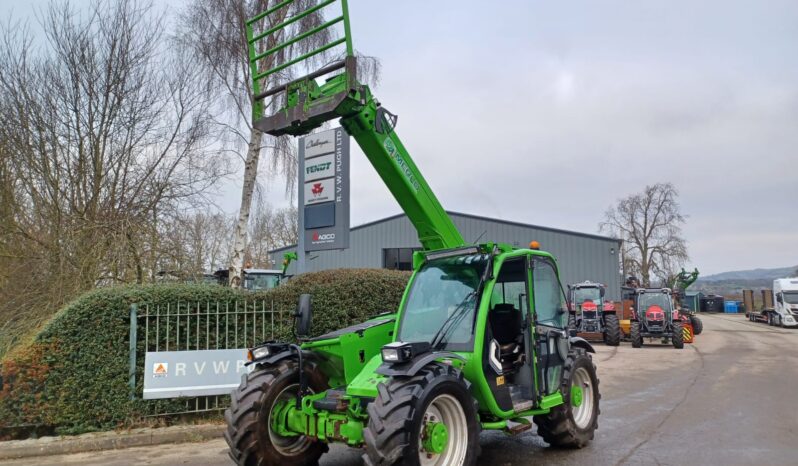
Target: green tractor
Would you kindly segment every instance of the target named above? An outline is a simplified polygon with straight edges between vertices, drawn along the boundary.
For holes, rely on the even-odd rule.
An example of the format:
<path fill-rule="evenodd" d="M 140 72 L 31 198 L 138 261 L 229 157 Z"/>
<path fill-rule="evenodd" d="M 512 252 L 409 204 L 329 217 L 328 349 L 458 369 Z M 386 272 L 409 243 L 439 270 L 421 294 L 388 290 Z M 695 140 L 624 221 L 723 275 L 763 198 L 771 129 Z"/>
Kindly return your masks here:
<path fill-rule="evenodd" d="M 397 312 L 310 339 L 312 296 L 301 296 L 295 317 L 298 343 L 269 341 L 248 350 L 249 368 L 225 413 L 227 441 L 232 459 L 239 465 L 315 465 L 330 443 L 339 443 L 361 449 L 367 465 L 475 465 L 479 451 L 479 432 L 486 429 L 517 433 L 537 425 L 537 431 L 551 446 L 579 448 L 589 444 L 597 427 L 600 396 L 592 345 L 567 330 L 568 309 L 555 257 L 536 248 L 518 248 L 500 243 L 467 244 L 425 181 L 395 131 L 396 118 L 376 101 L 368 87 L 359 83 L 350 38 L 346 1 L 342 1 L 343 16 L 327 23 L 344 22 L 346 57 L 302 78 L 261 92 L 260 81 L 286 64 L 262 72 L 257 61 L 285 46 L 268 37 L 282 25 L 268 20 L 272 8 L 247 22 L 256 101 L 284 92 L 282 108 L 266 117 L 262 105 L 256 105 L 254 126 L 271 135 L 303 135 L 335 117 L 354 138 L 416 228 L 423 249 L 413 254 L 413 271 Z M 344 70 L 318 85 L 315 78 L 339 70 Z M 298 57 L 304 59 L 327 48 L 323 47 Z M 297 10 L 286 22 L 309 12 Z M 272 40 L 268 48 L 256 44 L 263 39 Z"/>

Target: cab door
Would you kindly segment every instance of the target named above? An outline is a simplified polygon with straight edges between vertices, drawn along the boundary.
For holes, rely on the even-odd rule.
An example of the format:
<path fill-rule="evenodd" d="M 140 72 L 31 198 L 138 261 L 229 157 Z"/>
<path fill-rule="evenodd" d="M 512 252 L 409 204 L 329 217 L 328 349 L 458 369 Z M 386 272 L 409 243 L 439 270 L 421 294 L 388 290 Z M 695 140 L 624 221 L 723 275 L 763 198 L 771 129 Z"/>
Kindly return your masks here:
<path fill-rule="evenodd" d="M 535 326 L 535 345 L 537 356 L 538 391 L 545 396 L 554 393 L 558 390 L 561 378 L 563 366 L 569 350 L 569 336 L 566 328 L 568 315 L 565 299 L 555 263 L 549 257 L 532 255 L 529 259 L 529 266 L 531 278 L 532 302 Z"/>

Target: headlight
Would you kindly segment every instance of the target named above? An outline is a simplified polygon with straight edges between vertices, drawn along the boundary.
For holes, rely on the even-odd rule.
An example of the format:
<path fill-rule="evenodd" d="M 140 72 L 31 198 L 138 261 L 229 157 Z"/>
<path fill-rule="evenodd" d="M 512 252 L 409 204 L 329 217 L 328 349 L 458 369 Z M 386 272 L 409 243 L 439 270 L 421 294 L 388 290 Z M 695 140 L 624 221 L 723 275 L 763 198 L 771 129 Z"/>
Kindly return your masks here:
<path fill-rule="evenodd" d="M 268 357 L 271 353 L 270 348 L 267 346 L 263 346 L 261 347 L 255 348 L 251 350 L 251 352 L 253 360 L 256 360 Z"/>
<path fill-rule="evenodd" d="M 382 348 L 381 353 L 383 361 L 387 363 L 402 363 L 410 360 L 415 356 L 426 352 L 430 350 L 431 346 L 429 342 L 414 342 L 410 343 L 400 342 L 394 342 L 386 345 Z"/>
<path fill-rule="evenodd" d="M 382 357 L 383 361 L 388 362 L 399 362 L 400 358 L 399 350 L 395 348 L 382 348 Z"/>

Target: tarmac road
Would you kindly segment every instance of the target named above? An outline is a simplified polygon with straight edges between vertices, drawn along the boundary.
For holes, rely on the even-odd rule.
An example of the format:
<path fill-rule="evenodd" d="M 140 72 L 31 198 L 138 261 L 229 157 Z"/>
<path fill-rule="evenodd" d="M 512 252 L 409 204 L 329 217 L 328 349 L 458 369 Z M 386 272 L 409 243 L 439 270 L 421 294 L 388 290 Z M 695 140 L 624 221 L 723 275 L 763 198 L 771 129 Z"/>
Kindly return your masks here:
<path fill-rule="evenodd" d="M 599 427 L 594 442 L 584 449 L 567 451 L 550 449 L 531 430 L 513 437 L 497 432 L 484 432 L 481 437 L 482 453 L 478 463 L 496 466 L 541 464 L 606 465 L 636 464 L 669 465 L 700 464 L 798 464 L 798 409 L 794 408 L 798 397 L 798 330 L 776 328 L 748 322 L 738 315 L 704 315 L 705 329 L 694 344 L 679 350 L 657 344 L 634 350 L 627 342 L 614 349 L 597 344 L 597 359 L 602 397 Z M 201 443 L 157 446 L 104 452 L 33 458 L 3 463 L 13 465 L 179 465 L 218 466 L 230 464 L 223 439 Z M 321 466 L 352 466 L 360 464 L 360 451 L 334 446 L 321 462 Z"/>

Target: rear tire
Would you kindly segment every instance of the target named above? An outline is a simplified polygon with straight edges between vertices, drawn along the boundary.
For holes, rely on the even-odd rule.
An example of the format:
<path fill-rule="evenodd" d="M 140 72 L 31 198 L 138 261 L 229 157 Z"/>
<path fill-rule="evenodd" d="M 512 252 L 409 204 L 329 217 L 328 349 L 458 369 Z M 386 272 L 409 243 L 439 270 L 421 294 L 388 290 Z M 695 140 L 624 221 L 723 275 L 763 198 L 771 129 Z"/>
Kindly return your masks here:
<path fill-rule="evenodd" d="M 564 448 L 581 448 L 587 445 L 594 437 L 594 433 L 598 426 L 599 404 L 600 399 L 599 382 L 596 372 L 596 368 L 587 352 L 580 348 L 575 348 L 570 351 L 564 366 L 560 391 L 564 400 L 563 404 L 553 408 L 548 414 L 534 416 L 533 421 L 538 427 L 538 432 L 547 443 L 553 447 Z M 579 395 L 572 396 L 572 387 L 580 387 Z M 578 397 L 578 406 L 575 402 Z"/>
<path fill-rule="evenodd" d="M 692 315 L 690 317 L 690 322 L 693 328 L 693 335 L 698 335 L 702 333 L 703 329 L 703 322 L 698 316 Z"/>
<path fill-rule="evenodd" d="M 378 395 L 375 401 L 368 405 L 369 420 L 364 432 L 366 452 L 363 456 L 364 464 L 371 466 L 406 465 L 419 466 L 423 455 L 425 464 L 447 466 L 451 464 L 473 466 L 479 454 L 479 423 L 477 417 L 476 403 L 470 393 L 469 386 L 461 371 L 445 364 L 433 363 L 423 369 L 414 377 L 396 377 L 378 385 Z M 425 423 L 442 423 L 446 426 L 447 440 L 442 452 L 436 454 L 427 452 L 422 444 L 422 438 L 425 434 Z"/>
<path fill-rule="evenodd" d="M 683 328 L 681 322 L 675 322 L 672 324 L 673 328 L 673 332 L 671 340 L 674 348 L 679 349 L 684 349 L 684 339 Z"/>
<path fill-rule="evenodd" d="M 633 348 L 641 348 L 643 345 L 643 340 L 640 329 L 640 323 L 637 321 L 632 321 L 630 327 L 630 337 Z"/>
<path fill-rule="evenodd" d="M 227 424 L 224 437 L 229 447 L 229 455 L 234 462 L 241 466 L 258 466 L 268 464 L 284 466 L 308 466 L 317 464 L 321 455 L 328 450 L 327 445 L 304 436 L 290 437 L 281 437 L 271 430 L 269 419 L 273 406 L 278 399 L 285 399 L 295 392 L 299 383 L 299 372 L 297 364 L 293 361 L 283 361 L 275 367 L 259 369 L 243 376 L 241 384 L 231 396 L 231 405 L 225 412 L 224 418 Z M 328 388 L 325 378 L 312 362 L 305 362 L 305 367 L 309 388 L 317 393 Z"/>
<path fill-rule="evenodd" d="M 577 328 L 575 315 L 570 313 L 569 314 L 567 328 L 570 329 L 578 330 Z"/>
<path fill-rule="evenodd" d="M 604 319 L 605 327 L 604 331 L 605 343 L 609 346 L 619 346 L 621 339 L 621 330 L 619 321 L 617 315 L 613 314 L 605 314 Z"/>

